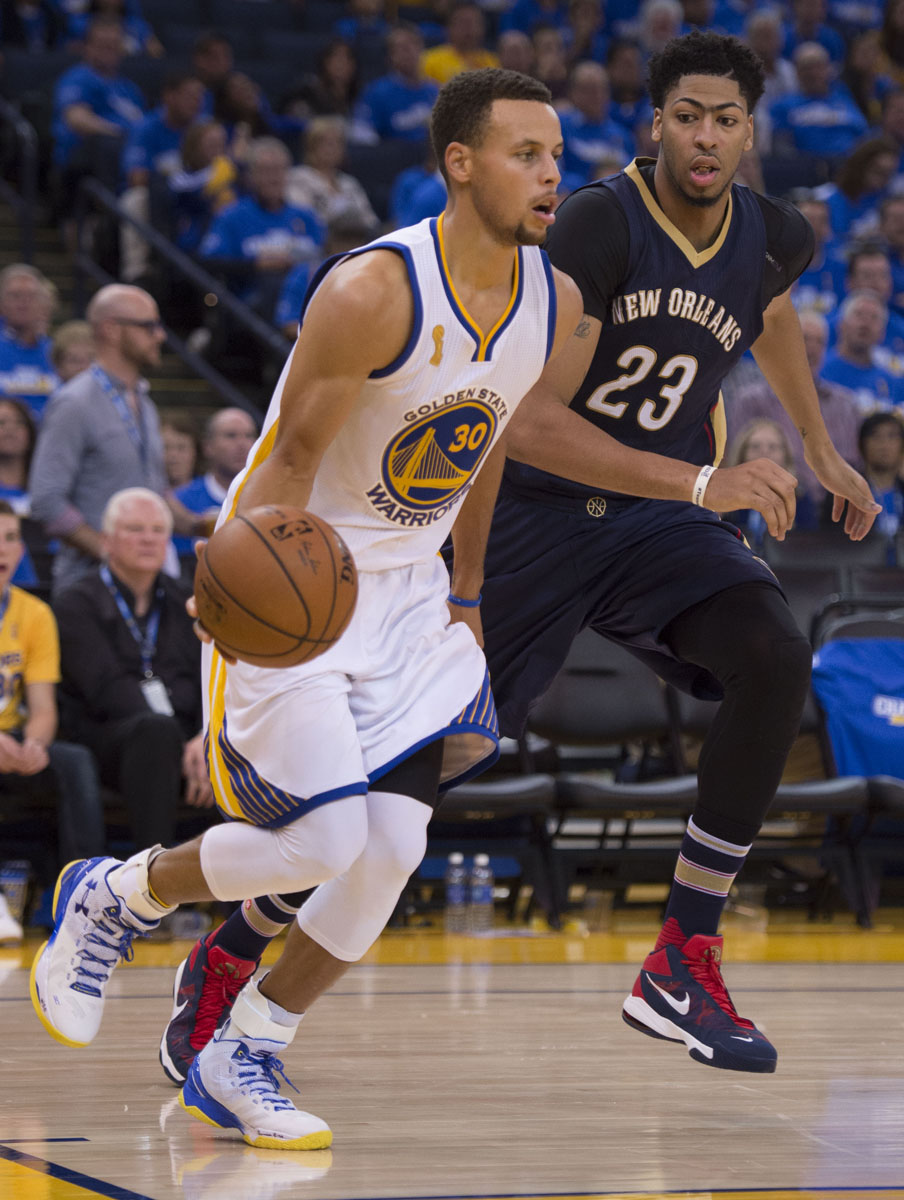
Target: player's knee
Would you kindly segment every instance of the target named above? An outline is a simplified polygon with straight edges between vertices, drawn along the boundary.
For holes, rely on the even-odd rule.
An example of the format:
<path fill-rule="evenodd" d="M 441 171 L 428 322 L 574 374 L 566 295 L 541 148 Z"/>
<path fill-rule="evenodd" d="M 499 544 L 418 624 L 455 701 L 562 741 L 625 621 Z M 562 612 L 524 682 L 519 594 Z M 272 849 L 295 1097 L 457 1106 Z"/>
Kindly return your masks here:
<path fill-rule="evenodd" d="M 756 691 L 762 698 L 763 703 L 773 706 L 795 708 L 803 705 L 809 685 L 813 652 L 808 639 L 796 629 L 783 628 L 773 629 L 764 628 L 738 640 L 733 667 L 734 686 Z"/>
<path fill-rule="evenodd" d="M 372 870 L 381 877 L 397 881 L 401 887 L 423 860 L 427 842 L 427 827 L 432 811 L 429 806 L 408 796 L 382 793 L 372 794 L 368 797 L 368 836 L 364 856 Z"/>
<path fill-rule="evenodd" d="M 367 810 L 362 796 L 351 796 L 327 803 L 309 812 L 281 832 L 281 850 L 289 873 L 297 863 L 299 871 L 298 879 L 309 880 L 313 877 L 321 883 L 345 873 L 360 856 L 366 845 L 368 833 Z"/>

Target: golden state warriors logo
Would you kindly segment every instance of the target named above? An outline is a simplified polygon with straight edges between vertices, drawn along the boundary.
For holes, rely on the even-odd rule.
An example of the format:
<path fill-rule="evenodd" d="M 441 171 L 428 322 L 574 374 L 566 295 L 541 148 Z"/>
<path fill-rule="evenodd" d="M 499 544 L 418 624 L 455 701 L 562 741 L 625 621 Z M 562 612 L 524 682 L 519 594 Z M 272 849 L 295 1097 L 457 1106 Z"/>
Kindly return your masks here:
<path fill-rule="evenodd" d="M 414 509 L 431 510 L 446 504 L 454 498 L 469 481 L 491 444 L 496 430 L 497 418 L 492 408 L 478 401 L 467 401 L 430 415 L 401 431 L 389 445 L 383 455 L 381 472 L 383 485 L 398 504 Z"/>

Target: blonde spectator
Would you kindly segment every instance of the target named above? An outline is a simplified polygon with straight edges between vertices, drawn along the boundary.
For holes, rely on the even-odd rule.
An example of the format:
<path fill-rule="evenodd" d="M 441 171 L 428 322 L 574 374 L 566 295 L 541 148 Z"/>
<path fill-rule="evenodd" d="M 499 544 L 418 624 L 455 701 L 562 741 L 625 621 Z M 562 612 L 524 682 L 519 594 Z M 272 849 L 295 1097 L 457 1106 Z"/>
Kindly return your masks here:
<path fill-rule="evenodd" d="M 314 211 L 325 226 L 338 219 L 353 218 L 376 232 L 379 222 L 361 183 L 351 175 L 338 169 L 345 158 L 347 143 L 345 119 L 337 116 L 320 116 L 311 119 L 303 136 L 304 150 L 303 163 L 289 169 L 286 196 L 288 204 Z"/>
<path fill-rule="evenodd" d="M 50 353 L 52 363 L 61 383 L 65 383 L 90 366 L 94 356 L 94 340 L 92 330 L 88 322 L 81 320 L 70 320 L 59 326 L 52 338 Z"/>
<path fill-rule="evenodd" d="M 758 418 L 746 425 L 730 445 L 725 462 L 725 466 L 734 466 L 760 459 L 768 459 L 793 474 L 795 470 L 794 452 L 786 432 L 778 422 L 767 418 Z M 736 525 L 745 535 L 755 551 L 761 549 L 766 532 L 765 519 L 755 510 L 739 510 L 725 515 L 725 519 Z M 795 528 L 815 528 L 818 522 L 817 512 L 809 496 L 798 488 Z"/>

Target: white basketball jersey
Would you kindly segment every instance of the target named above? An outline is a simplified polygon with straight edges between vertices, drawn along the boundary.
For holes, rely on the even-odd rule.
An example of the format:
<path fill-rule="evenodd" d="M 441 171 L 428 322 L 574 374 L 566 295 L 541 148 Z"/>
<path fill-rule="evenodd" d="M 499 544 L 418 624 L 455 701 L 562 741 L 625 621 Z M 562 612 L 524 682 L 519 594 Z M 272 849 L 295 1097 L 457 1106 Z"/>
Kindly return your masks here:
<path fill-rule="evenodd" d="M 441 216 L 381 237 L 353 254 L 376 248 L 394 248 L 405 258 L 414 304 L 414 321 L 410 339 L 398 359 L 370 376 L 343 428 L 326 452 L 317 473 L 308 507 L 335 527 L 346 542 L 360 570 L 373 571 L 429 559 L 444 542 L 473 479 L 521 398 L 538 378 L 551 351 L 556 325 L 555 285 L 546 254 L 537 247 L 518 247 L 510 302 L 492 330 L 481 332 L 459 301 L 446 264 Z M 249 465 L 233 483 L 222 515 L 228 514 L 242 478 L 272 447 L 288 363 L 275 390 L 260 439 L 249 456 Z"/>

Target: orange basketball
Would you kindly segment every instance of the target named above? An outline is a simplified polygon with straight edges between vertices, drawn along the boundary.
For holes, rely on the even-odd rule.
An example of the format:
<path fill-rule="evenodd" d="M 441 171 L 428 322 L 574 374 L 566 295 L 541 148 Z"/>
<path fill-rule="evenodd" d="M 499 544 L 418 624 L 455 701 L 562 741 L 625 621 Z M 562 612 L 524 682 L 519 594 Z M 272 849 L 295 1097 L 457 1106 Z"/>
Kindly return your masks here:
<path fill-rule="evenodd" d="M 262 506 L 233 517 L 212 535 L 196 568 L 194 590 L 200 622 L 224 652 L 246 663 L 272 668 L 298 665 L 322 654 L 341 636 L 353 614 L 357 597 L 357 574 L 353 559 L 343 540 L 329 524 L 305 510 L 288 506 Z"/>

